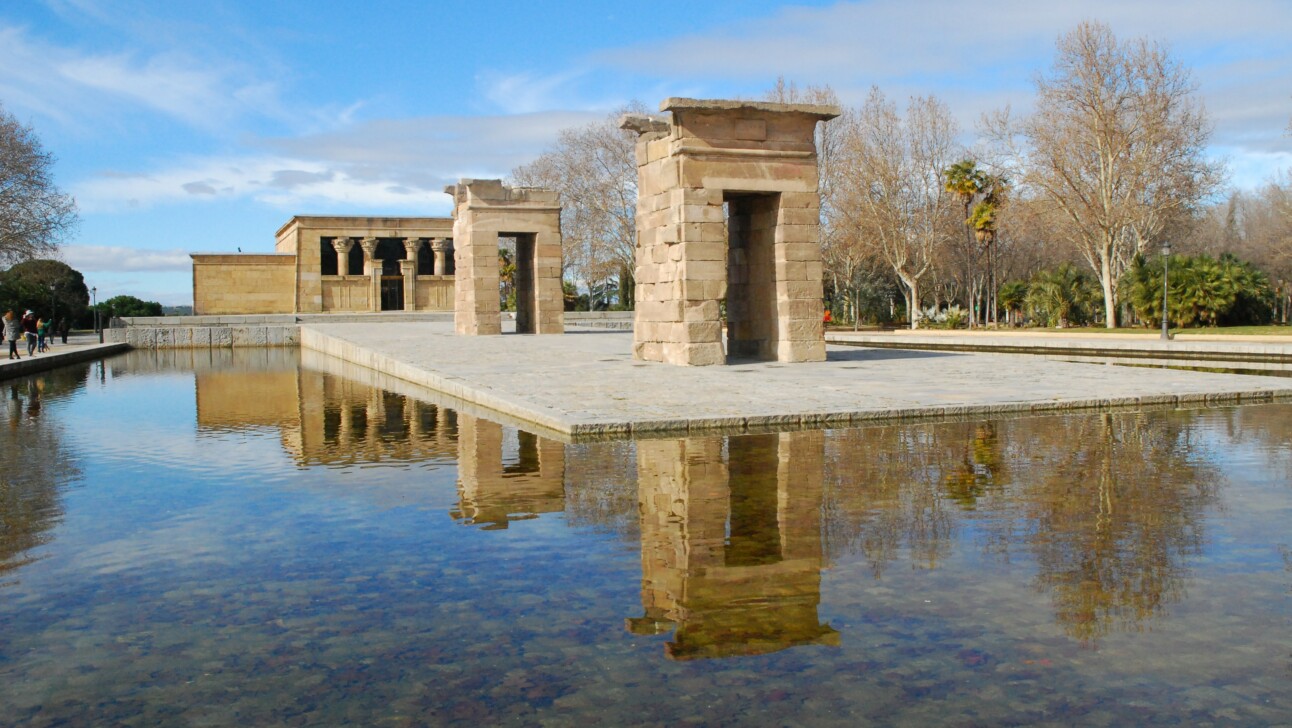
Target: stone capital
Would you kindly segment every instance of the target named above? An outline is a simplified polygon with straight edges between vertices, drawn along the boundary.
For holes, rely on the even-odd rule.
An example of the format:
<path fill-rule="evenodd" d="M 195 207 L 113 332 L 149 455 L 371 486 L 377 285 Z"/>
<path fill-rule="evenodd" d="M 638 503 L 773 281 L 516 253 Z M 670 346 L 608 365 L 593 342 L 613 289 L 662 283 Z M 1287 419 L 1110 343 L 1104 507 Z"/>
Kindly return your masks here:
<path fill-rule="evenodd" d="M 430 241 L 430 245 L 433 252 L 445 252 L 453 247 L 449 238 L 432 238 Z"/>
<path fill-rule="evenodd" d="M 414 238 L 410 237 L 403 240 L 403 243 L 407 253 L 408 258 L 411 259 L 416 257 L 422 242 L 422 238 Z"/>
<path fill-rule="evenodd" d="M 349 237 L 337 237 L 333 239 L 332 244 L 334 249 L 339 255 L 343 256 L 347 255 L 354 245 L 354 239 Z"/>
<path fill-rule="evenodd" d="M 372 258 L 378 244 L 378 239 L 374 237 L 366 237 L 361 239 L 360 244 L 364 252 L 366 258 Z"/>

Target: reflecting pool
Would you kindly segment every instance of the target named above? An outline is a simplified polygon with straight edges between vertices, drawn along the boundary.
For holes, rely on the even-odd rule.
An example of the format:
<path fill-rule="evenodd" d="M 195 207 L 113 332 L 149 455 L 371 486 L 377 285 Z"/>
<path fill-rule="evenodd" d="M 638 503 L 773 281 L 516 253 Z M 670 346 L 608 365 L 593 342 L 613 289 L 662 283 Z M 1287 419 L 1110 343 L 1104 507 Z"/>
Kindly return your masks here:
<path fill-rule="evenodd" d="M 569 443 L 497 421 L 385 380 L 280 350 L 230 353 L 140 352 L 2 384 L 6 465 L 0 473 L 0 724 L 64 725 L 615 724 L 1268 724 L 1292 722 L 1292 405 L 895 424 L 858 429 Z"/>

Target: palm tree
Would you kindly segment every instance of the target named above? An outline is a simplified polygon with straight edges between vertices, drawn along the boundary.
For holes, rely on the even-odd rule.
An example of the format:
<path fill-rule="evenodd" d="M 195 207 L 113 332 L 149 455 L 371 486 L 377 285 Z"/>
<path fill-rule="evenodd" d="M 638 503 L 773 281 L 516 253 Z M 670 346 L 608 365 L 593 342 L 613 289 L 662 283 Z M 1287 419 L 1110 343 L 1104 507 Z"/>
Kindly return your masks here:
<path fill-rule="evenodd" d="M 985 174 L 978 166 L 976 160 L 967 157 L 943 171 L 945 189 L 959 198 L 964 207 L 964 220 L 966 240 L 965 255 L 966 271 L 967 275 L 966 282 L 971 298 L 969 302 L 971 327 L 975 326 L 976 316 L 974 312 L 977 295 L 977 287 L 974 281 L 975 273 L 974 269 L 978 251 L 974 241 L 974 232 L 971 220 L 971 210 L 975 199 L 982 189 L 985 182 Z"/>
<path fill-rule="evenodd" d="M 1070 263 L 1063 263 L 1057 269 L 1037 272 L 1029 284 L 1025 300 L 1030 315 L 1043 321 L 1049 326 L 1065 328 L 1072 323 L 1083 322 L 1087 319 L 1087 311 L 1095 295 L 1094 287 L 1086 273 L 1077 269 Z"/>
<path fill-rule="evenodd" d="M 1004 284 L 999 290 L 998 297 L 1001 305 L 1005 308 L 1007 315 L 1007 323 L 1011 324 L 1016 323 L 1016 317 L 1023 309 L 1028 291 L 1028 284 L 1023 281 L 1012 281 Z"/>

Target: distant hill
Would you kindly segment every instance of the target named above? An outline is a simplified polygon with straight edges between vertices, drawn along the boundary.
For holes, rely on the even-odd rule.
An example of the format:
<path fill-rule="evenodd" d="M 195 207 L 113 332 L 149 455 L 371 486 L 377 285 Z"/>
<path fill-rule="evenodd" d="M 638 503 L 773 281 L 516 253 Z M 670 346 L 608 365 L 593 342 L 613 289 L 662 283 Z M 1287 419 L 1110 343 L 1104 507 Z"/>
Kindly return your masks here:
<path fill-rule="evenodd" d="M 193 315 L 193 310 L 191 305 L 186 305 L 182 306 L 163 306 L 163 315 L 168 316 L 189 316 Z"/>

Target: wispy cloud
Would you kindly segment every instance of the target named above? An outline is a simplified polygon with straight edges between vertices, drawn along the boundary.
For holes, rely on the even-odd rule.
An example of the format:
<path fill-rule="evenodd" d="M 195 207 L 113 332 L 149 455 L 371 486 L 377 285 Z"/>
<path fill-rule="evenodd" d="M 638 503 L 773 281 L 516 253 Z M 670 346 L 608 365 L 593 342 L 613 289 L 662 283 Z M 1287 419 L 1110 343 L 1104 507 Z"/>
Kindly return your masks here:
<path fill-rule="evenodd" d="M 73 128 L 99 126 L 119 115 L 142 112 L 159 114 L 207 132 L 218 132 L 240 117 L 292 118 L 284 109 L 276 83 L 259 77 L 249 65 L 225 61 L 215 62 L 177 52 L 147 54 L 136 52 L 111 54 L 87 52 L 37 38 L 21 27 L 0 25 L 0 95 L 8 106 L 25 109 Z"/>
<path fill-rule="evenodd" d="M 448 211 L 450 202 L 441 190 L 461 177 L 503 177 L 541 152 L 561 128 L 589 122 L 600 115 L 570 112 L 486 117 L 424 117 L 412 119 L 370 121 L 329 132 L 291 138 L 263 139 L 253 143 L 253 150 L 240 156 L 190 158 L 165 168 L 136 174 L 108 171 L 73 186 L 72 190 L 83 209 L 92 213 L 141 208 L 161 204 L 247 199 L 297 212 L 308 210 Z"/>
<path fill-rule="evenodd" d="M 739 21 L 665 42 L 598 51 L 591 60 L 630 71 L 720 87 L 732 83 L 765 83 L 782 74 L 801 83 L 831 84 L 846 103 L 859 103 L 869 86 L 878 84 L 892 95 L 935 93 L 948 101 L 966 128 L 973 126 L 981 112 L 1008 103 L 1023 109 L 1031 103 L 1033 75 L 1049 66 L 1056 37 L 1086 20 L 1107 21 L 1121 38 L 1146 37 L 1163 42 L 1194 71 L 1201 95 L 1216 124 L 1215 140 L 1242 170 L 1266 169 L 1292 149 L 1284 130 L 1292 113 L 1287 79 L 1292 75 L 1292 44 L 1287 43 L 1287 28 L 1292 27 L 1292 3 L 1269 0 L 1160 0 L 1156 1 L 1092 0 L 1080 3 L 1038 3 L 1031 0 L 1003 0 L 988 7 L 956 0 L 873 0 L 865 2 L 843 2 L 824 7 L 788 7 L 767 18 Z"/>
<path fill-rule="evenodd" d="M 114 246 L 67 245 L 60 248 L 60 253 L 63 261 L 73 268 L 86 273 L 111 272 L 179 271 L 191 271 L 191 261 L 188 252 L 180 250 L 148 250 Z"/>

